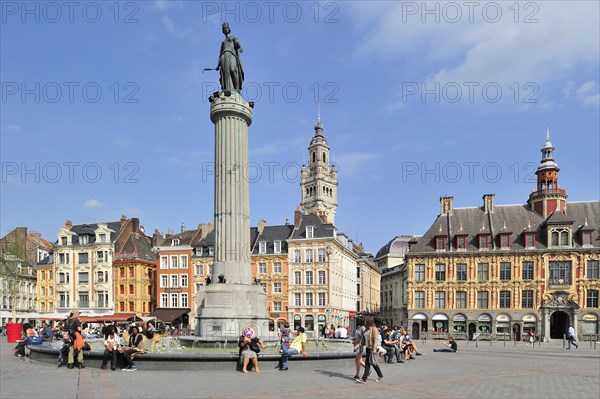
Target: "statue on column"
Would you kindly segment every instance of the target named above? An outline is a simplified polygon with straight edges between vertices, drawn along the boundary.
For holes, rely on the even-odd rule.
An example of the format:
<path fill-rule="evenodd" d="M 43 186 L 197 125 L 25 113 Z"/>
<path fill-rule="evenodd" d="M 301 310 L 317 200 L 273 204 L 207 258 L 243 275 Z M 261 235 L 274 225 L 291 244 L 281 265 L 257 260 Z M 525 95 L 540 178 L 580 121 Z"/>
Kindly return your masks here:
<path fill-rule="evenodd" d="M 217 69 L 220 73 L 220 79 L 221 89 L 224 91 L 234 91 L 241 92 L 244 75 L 243 67 L 240 59 L 240 55 L 243 51 L 243 50 L 239 41 L 235 36 L 230 36 L 230 29 L 228 23 L 223 23 L 222 28 L 225 38 L 222 42 L 220 52 Z"/>

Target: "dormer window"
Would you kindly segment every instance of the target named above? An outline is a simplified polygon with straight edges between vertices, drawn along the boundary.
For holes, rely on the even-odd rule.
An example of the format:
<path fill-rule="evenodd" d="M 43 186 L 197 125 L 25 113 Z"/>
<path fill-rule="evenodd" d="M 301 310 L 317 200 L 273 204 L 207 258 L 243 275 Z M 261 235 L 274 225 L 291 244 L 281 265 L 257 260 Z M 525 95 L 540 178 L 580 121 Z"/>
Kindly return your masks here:
<path fill-rule="evenodd" d="M 89 242 L 89 237 L 87 235 L 83 235 L 79 237 L 80 245 L 87 245 Z"/>
<path fill-rule="evenodd" d="M 503 249 L 509 249 L 510 247 L 510 234 L 508 233 L 501 233 L 500 236 L 500 248 Z"/>
<path fill-rule="evenodd" d="M 265 241 L 260 241 L 259 244 L 259 254 L 266 254 L 267 252 L 267 242 Z"/>
<path fill-rule="evenodd" d="M 549 231 L 550 237 L 550 245 L 553 247 L 557 247 L 570 246 L 570 230 L 567 228 L 554 228 Z"/>
<path fill-rule="evenodd" d="M 276 240 L 275 242 L 274 240 L 274 253 L 276 254 L 280 254 L 281 252 L 281 242 L 280 240 Z"/>
<path fill-rule="evenodd" d="M 465 235 L 457 235 L 456 238 L 456 246 L 457 250 L 466 250 L 467 244 L 467 236 Z"/>
<path fill-rule="evenodd" d="M 174 246 L 178 246 L 180 244 L 180 240 L 178 239 L 173 239 L 171 245 Z"/>
<path fill-rule="evenodd" d="M 482 250 L 490 249 L 491 243 L 491 239 L 490 234 L 480 234 L 479 237 L 479 249 Z"/>
<path fill-rule="evenodd" d="M 67 238 L 66 236 L 62 236 L 60 239 L 61 241 L 61 245 L 67 245 Z"/>
<path fill-rule="evenodd" d="M 307 226 L 306 229 L 306 238 L 314 238 L 314 226 Z"/>
<path fill-rule="evenodd" d="M 440 236 L 436 236 L 435 239 L 435 247 L 436 251 L 445 251 L 446 249 L 446 236 L 444 235 Z"/>
<path fill-rule="evenodd" d="M 583 247 L 584 246 L 591 246 L 592 244 L 592 232 L 591 230 L 589 231 L 582 231 L 582 236 L 581 238 Z"/>
<path fill-rule="evenodd" d="M 101 243 L 105 243 L 107 242 L 106 239 L 106 234 L 100 234 L 98 235 L 99 239 L 100 244 Z"/>
<path fill-rule="evenodd" d="M 208 254 L 209 256 L 213 256 L 214 254 L 214 248 L 213 246 L 209 246 L 208 250 Z"/>
<path fill-rule="evenodd" d="M 526 233 L 524 234 L 525 248 L 535 248 L 535 233 Z"/>

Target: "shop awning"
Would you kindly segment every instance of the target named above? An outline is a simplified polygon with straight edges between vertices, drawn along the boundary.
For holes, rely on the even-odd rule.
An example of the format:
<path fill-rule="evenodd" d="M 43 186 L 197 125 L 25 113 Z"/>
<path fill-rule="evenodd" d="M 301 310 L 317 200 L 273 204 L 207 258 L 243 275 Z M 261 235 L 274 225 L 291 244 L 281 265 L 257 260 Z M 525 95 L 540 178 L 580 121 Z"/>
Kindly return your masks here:
<path fill-rule="evenodd" d="M 106 321 L 121 322 L 142 320 L 133 313 L 116 313 L 111 315 L 96 315 L 80 316 L 79 318 L 81 322 L 95 322 Z"/>
<path fill-rule="evenodd" d="M 448 320 L 448 317 L 446 315 L 442 314 L 437 314 L 432 317 L 432 320 L 436 321 L 441 320 Z"/>
<path fill-rule="evenodd" d="M 152 312 L 150 316 L 167 323 L 170 323 L 182 316 L 190 312 L 192 310 L 189 308 L 157 308 Z"/>
<path fill-rule="evenodd" d="M 427 320 L 427 316 L 421 313 L 415 315 L 411 318 L 414 320 Z"/>

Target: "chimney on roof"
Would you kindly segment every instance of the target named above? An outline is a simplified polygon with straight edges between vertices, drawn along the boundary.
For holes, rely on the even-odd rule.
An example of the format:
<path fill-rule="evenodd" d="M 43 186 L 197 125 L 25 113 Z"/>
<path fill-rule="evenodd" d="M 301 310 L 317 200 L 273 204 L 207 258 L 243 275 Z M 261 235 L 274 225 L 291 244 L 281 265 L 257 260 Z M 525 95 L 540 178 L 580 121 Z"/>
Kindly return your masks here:
<path fill-rule="evenodd" d="M 139 218 L 132 218 L 131 220 L 131 224 L 132 232 L 139 232 L 140 230 Z"/>
<path fill-rule="evenodd" d="M 39 244 L 40 243 L 41 235 L 38 231 L 34 231 L 30 233 L 30 235 L 36 243 L 37 244 Z"/>
<path fill-rule="evenodd" d="M 294 214 L 294 226 L 295 228 L 299 228 L 301 224 L 302 220 L 302 215 L 299 204 L 297 207 Z"/>
<path fill-rule="evenodd" d="M 160 246 L 163 244 L 164 240 L 163 234 L 159 233 L 158 229 L 155 229 L 153 234 L 152 237 L 152 245 L 155 246 Z"/>
<path fill-rule="evenodd" d="M 494 194 L 485 194 L 483 195 L 484 207 L 484 212 L 487 213 L 493 213 L 494 211 Z"/>
<path fill-rule="evenodd" d="M 442 196 L 441 198 L 440 196 L 441 215 L 452 215 L 453 197 L 451 196 Z"/>
<path fill-rule="evenodd" d="M 120 221 L 120 227 L 122 228 L 126 222 L 127 220 L 126 216 L 124 215 L 122 215 Z"/>
<path fill-rule="evenodd" d="M 210 223 L 204 224 L 198 224 L 198 230 L 200 230 L 199 240 L 200 239 L 204 239 L 209 233 L 213 231 L 214 227 L 212 223 L 208 222 Z"/>
<path fill-rule="evenodd" d="M 65 224 L 65 227 L 70 230 L 73 226 L 73 224 L 71 220 L 67 220 Z"/>
<path fill-rule="evenodd" d="M 266 221 L 262 219 L 258 222 L 257 230 L 259 234 L 263 232 L 266 225 Z"/>

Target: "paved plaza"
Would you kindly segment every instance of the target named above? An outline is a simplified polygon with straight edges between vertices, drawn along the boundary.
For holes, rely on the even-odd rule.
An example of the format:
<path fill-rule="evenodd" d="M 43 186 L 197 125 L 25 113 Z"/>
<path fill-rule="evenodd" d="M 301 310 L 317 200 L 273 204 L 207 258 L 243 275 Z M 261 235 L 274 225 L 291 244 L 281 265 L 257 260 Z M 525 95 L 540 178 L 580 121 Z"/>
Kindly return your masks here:
<path fill-rule="evenodd" d="M 471 343 L 459 342 L 459 351 L 455 353 L 433 353 L 431 348 L 440 347 L 432 342 L 420 345 L 424 355 L 403 364 L 381 364 L 385 379 L 378 383 L 370 379 L 365 385 L 353 382 L 354 366 L 350 359 L 346 366 L 335 369 L 319 368 L 312 370 L 294 368 L 294 361 L 290 361 L 290 370 L 285 372 L 263 367 L 260 374 L 235 372 L 233 363 L 231 371 L 152 371 L 140 369 L 134 372 L 103 370 L 92 368 L 70 370 L 14 357 L 11 350 L 15 345 L 1 342 L 0 398 L 218 398 L 222 397 L 247 398 L 512 398 L 600 398 L 600 349 L 590 349 L 588 343 L 581 343 L 579 349 L 565 350 L 560 342 L 547 343 L 533 349 L 521 343 L 515 347 L 512 343 L 495 342 L 491 348 L 489 342 L 480 343 L 478 349 Z"/>

